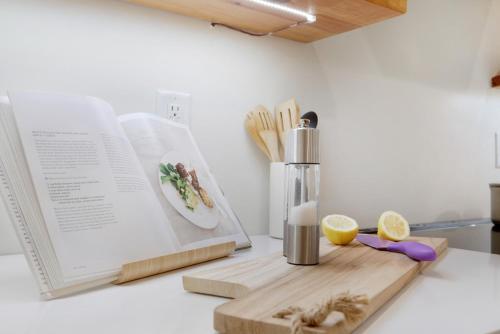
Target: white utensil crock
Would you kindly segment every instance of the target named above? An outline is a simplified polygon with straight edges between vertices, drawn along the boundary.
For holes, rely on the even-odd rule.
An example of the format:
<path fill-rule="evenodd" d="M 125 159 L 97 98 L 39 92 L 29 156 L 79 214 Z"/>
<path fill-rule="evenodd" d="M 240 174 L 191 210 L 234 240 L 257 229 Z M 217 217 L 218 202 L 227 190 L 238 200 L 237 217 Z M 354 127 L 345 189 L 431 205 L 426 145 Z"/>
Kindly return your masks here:
<path fill-rule="evenodd" d="M 283 237 L 283 225 L 285 193 L 284 184 L 285 174 L 285 166 L 283 162 L 272 162 L 270 165 L 269 194 L 269 232 L 271 237 L 282 239 Z"/>

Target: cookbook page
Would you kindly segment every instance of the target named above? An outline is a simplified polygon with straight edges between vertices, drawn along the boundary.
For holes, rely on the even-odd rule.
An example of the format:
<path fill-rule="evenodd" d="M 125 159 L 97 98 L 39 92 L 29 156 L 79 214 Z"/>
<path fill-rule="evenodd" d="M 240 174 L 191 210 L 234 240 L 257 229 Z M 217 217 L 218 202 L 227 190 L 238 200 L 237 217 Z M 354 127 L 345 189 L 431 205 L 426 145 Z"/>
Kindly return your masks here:
<path fill-rule="evenodd" d="M 139 159 L 153 189 L 157 199 L 170 222 L 174 232 L 183 249 L 206 246 L 212 244 L 235 240 L 238 248 L 249 246 L 249 240 L 242 228 L 237 218 L 209 170 L 188 127 L 178 123 L 169 121 L 151 114 L 139 113 L 123 115 L 119 117 L 122 126 Z"/>
<path fill-rule="evenodd" d="M 165 217 L 134 153 L 110 106 L 97 98 L 59 94 L 32 92 L 22 92 L 9 94 L 27 161 L 49 234 L 65 280 L 70 281 L 109 272 L 118 271 L 124 263 L 158 256 L 177 250 L 178 246 Z"/>

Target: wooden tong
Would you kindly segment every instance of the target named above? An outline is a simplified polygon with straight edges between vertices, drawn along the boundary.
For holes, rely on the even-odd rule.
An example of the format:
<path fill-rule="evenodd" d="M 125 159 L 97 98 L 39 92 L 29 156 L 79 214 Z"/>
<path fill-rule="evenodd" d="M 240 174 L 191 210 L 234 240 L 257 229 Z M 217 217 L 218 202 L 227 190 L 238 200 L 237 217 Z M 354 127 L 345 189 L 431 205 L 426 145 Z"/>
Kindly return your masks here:
<path fill-rule="evenodd" d="M 286 132 L 290 129 L 297 127 L 300 119 L 300 109 L 293 98 L 276 106 L 275 110 L 276 120 L 272 115 L 264 106 L 259 105 L 245 115 L 245 126 L 246 130 L 261 151 L 268 157 L 270 161 L 275 162 L 283 161 L 283 155 L 286 137 Z"/>
<path fill-rule="evenodd" d="M 284 152 L 284 150 L 286 139 L 286 132 L 289 130 L 298 126 L 300 119 L 300 110 L 294 98 L 291 99 L 280 104 L 275 107 L 276 122 L 276 126 L 282 148 Z"/>

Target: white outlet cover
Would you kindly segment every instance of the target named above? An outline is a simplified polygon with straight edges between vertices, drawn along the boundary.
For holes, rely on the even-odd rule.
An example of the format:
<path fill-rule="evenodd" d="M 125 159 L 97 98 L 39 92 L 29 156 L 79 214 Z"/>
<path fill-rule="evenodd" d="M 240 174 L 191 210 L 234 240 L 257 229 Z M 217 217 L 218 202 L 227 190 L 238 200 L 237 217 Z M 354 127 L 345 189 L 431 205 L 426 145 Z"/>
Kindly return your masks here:
<path fill-rule="evenodd" d="M 191 95 L 187 93 L 178 92 L 165 90 L 157 90 L 156 103 L 156 114 L 161 117 L 177 122 L 190 126 L 190 124 Z"/>

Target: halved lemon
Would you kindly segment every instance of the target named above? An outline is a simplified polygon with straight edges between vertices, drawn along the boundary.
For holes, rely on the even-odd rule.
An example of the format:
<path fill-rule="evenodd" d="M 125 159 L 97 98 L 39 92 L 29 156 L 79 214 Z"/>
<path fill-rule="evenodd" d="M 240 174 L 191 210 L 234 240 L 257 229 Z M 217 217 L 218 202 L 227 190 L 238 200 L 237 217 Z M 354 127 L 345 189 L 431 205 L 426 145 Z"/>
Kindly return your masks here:
<path fill-rule="evenodd" d="M 357 222 L 353 219 L 347 216 L 343 215 L 330 215 L 323 218 L 321 224 L 323 233 L 331 243 L 338 245 L 345 245 L 351 242 L 355 238 L 358 233 L 359 228 Z"/>
<path fill-rule="evenodd" d="M 384 239 L 395 241 L 400 241 L 406 239 L 410 234 L 410 230 L 409 225 L 405 218 L 397 212 L 391 211 L 385 211 L 380 217 L 378 223 L 378 233 L 379 238 Z"/>

